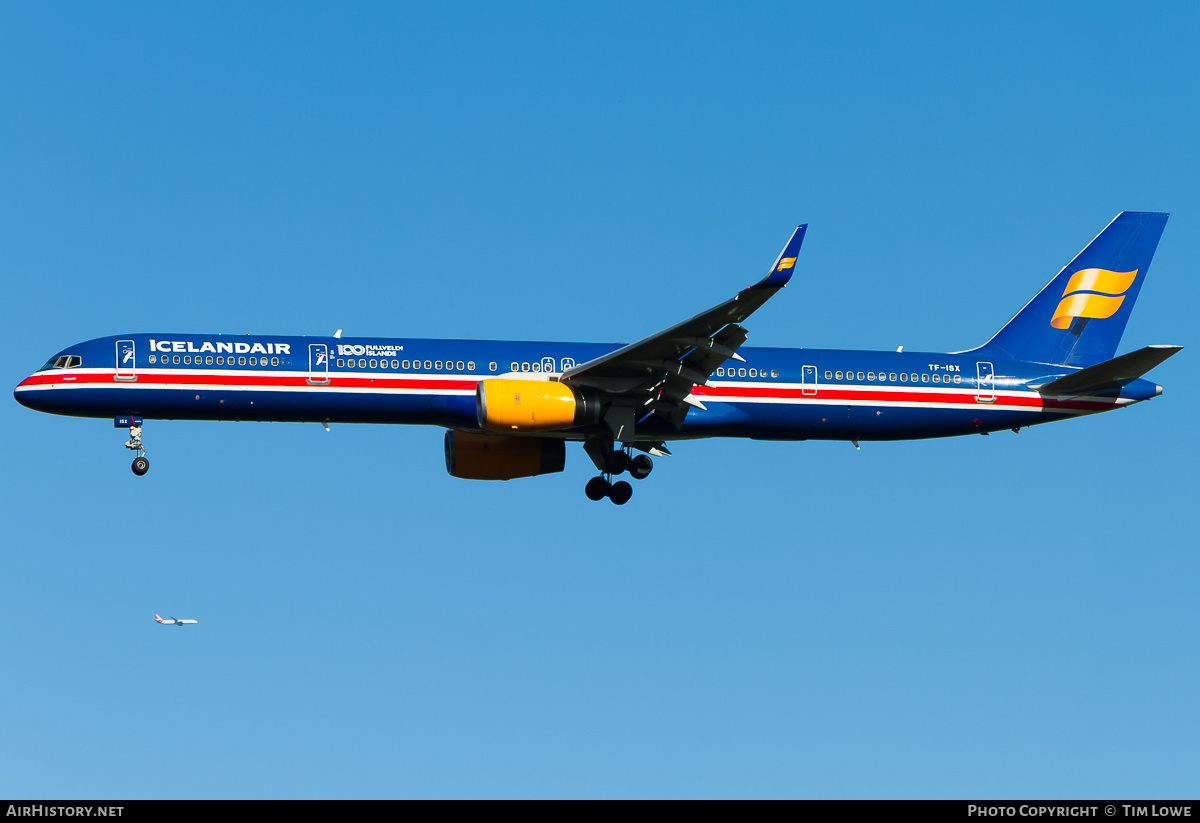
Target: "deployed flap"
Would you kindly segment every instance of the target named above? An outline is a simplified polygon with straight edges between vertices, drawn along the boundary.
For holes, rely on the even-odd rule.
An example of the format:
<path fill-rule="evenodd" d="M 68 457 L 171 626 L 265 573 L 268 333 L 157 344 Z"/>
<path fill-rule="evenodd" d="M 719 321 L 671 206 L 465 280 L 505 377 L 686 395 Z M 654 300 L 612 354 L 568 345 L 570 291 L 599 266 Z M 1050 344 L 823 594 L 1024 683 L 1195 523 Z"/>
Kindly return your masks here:
<path fill-rule="evenodd" d="M 1083 369 L 1055 380 L 1037 389 L 1044 396 L 1074 396 L 1097 393 L 1117 389 L 1135 380 L 1182 349 L 1182 346 L 1152 345 Z"/>
<path fill-rule="evenodd" d="M 740 359 L 735 350 L 746 340 L 746 330 L 739 325 L 789 281 L 794 269 L 796 259 L 807 225 L 797 227 L 765 278 L 717 306 L 662 331 L 568 370 L 560 377 L 563 383 L 590 387 L 615 395 L 642 395 L 646 404 L 655 403 L 655 411 L 683 419 L 676 412 L 695 404 L 689 402 L 692 386 L 703 385 L 719 365 L 731 357 Z"/>

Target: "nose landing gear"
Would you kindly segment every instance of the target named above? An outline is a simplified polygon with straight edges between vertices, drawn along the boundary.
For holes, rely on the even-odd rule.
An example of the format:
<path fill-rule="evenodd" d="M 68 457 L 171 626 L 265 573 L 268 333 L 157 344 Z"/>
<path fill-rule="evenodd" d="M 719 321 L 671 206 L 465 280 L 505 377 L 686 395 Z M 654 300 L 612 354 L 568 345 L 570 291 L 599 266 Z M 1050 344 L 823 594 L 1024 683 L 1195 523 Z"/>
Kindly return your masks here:
<path fill-rule="evenodd" d="M 135 451 L 136 455 L 131 467 L 134 474 L 141 477 L 146 474 L 149 468 L 149 462 L 145 455 L 145 451 L 142 441 L 142 418 L 134 416 L 124 416 L 115 418 L 115 426 L 120 427 L 129 427 L 130 439 L 124 444 L 125 448 Z"/>

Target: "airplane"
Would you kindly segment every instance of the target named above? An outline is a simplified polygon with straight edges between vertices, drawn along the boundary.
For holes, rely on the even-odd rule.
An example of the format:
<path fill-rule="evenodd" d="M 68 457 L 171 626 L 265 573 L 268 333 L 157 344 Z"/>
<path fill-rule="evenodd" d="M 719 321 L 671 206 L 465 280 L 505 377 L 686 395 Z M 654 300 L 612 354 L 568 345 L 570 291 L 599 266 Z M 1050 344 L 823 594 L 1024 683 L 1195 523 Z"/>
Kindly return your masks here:
<path fill-rule="evenodd" d="M 135 476 L 148 472 L 141 427 L 146 419 L 316 422 L 422 424 L 445 428 L 444 449 L 448 474 L 465 479 L 505 480 L 564 471 L 566 441 L 580 442 L 599 473 L 584 486 L 587 498 L 625 504 L 633 487 L 616 476 L 644 479 L 671 442 L 714 437 L 791 441 L 810 440 L 878 441 L 986 434 L 1121 408 L 1161 395 L 1162 388 L 1141 376 L 1180 350 L 1180 346 L 1153 345 L 1114 356 L 1169 215 L 1164 213 L 1121 212 L 989 341 L 971 350 L 937 353 L 744 347 L 748 332 L 743 323 L 791 280 L 807 225 L 797 227 L 763 279 L 708 310 L 631 344 L 372 338 L 314 337 L 163 333 L 127 334 L 82 342 L 58 352 L 14 389 L 17 401 L 37 411 L 114 420 L 115 427 L 129 429 Z"/>
<path fill-rule="evenodd" d="M 157 614 L 155 614 L 156 622 L 163 625 L 171 625 L 182 626 L 186 624 L 196 624 L 199 622 L 194 619 L 177 619 L 173 618 L 163 619 Z"/>

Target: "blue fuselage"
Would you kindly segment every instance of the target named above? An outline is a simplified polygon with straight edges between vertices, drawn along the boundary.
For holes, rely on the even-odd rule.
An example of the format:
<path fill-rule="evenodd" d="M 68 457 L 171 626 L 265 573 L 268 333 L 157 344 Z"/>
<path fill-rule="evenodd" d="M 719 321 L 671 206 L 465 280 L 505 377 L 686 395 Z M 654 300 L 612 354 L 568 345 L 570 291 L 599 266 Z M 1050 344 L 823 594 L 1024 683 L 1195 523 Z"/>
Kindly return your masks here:
<path fill-rule="evenodd" d="M 163 333 L 105 337 L 66 348 L 18 385 L 14 396 L 27 407 L 51 413 L 98 418 L 134 415 L 148 419 L 423 424 L 477 432 L 476 385 L 487 378 L 555 379 L 561 372 L 619 348 L 618 344 L 362 338 L 195 335 Z M 658 441 L 719 436 L 790 440 L 818 439 L 883 440 L 953 436 L 1019 427 L 1111 409 L 1153 397 L 1161 391 L 1154 383 L 1140 378 L 1107 395 L 1059 399 L 1043 398 L 1035 388 L 1076 370 L 1066 366 L 980 358 L 974 355 L 741 347 L 742 362 L 730 360 L 693 393 L 706 408 L 690 408 L 680 429 L 652 413 L 637 423 L 637 439 Z M 587 434 L 583 430 L 565 430 L 548 434 L 577 440 Z"/>

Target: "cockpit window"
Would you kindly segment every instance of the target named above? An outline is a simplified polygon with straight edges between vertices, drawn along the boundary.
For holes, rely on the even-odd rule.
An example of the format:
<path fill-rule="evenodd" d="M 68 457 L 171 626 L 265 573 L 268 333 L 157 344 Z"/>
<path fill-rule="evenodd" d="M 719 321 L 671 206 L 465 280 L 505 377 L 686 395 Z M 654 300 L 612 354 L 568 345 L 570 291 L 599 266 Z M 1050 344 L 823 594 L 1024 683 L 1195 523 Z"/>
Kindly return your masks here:
<path fill-rule="evenodd" d="M 42 372 L 46 371 L 52 368 L 77 368 L 83 365 L 83 360 L 79 358 L 79 354 L 64 354 L 46 361 L 47 364 L 36 370 Z"/>
<path fill-rule="evenodd" d="M 38 371 L 43 371 L 53 369 L 60 369 L 75 368 L 81 366 L 81 356 L 76 356 L 62 355 L 47 361 Z"/>

